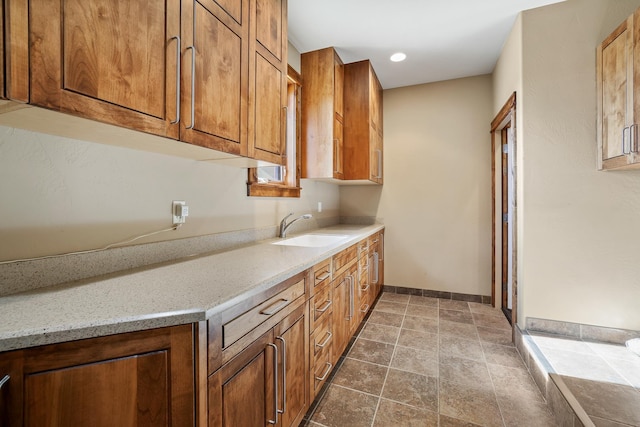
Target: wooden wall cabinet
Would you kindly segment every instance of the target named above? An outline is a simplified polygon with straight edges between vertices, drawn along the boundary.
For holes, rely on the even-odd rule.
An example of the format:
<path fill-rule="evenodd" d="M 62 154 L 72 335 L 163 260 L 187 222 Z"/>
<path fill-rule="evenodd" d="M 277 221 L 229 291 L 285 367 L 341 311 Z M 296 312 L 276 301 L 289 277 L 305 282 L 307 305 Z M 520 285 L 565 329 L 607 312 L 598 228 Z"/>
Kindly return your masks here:
<path fill-rule="evenodd" d="M 369 60 L 346 64 L 344 74 L 345 125 L 344 138 L 345 162 L 345 180 L 370 182 L 377 184 L 383 184 L 383 127 L 382 88 Z"/>
<path fill-rule="evenodd" d="M 343 93 L 344 71 L 344 64 L 332 47 L 301 54 L 301 70 L 304 80 L 302 103 L 302 178 L 341 180 L 345 178 L 344 147 L 344 98 Z"/>
<path fill-rule="evenodd" d="M 638 127 L 640 119 L 640 97 L 636 96 L 640 89 L 640 65 L 637 64 L 640 59 L 640 8 L 619 26 L 599 45 L 596 52 L 597 86 L 597 119 L 598 169 L 603 170 L 640 168 L 640 145 Z"/>
<path fill-rule="evenodd" d="M 48 426 L 52 425 L 85 426 L 180 426 L 195 425 L 195 386 L 194 325 L 183 325 L 174 327 L 95 338 L 4 353 L 0 359 L 0 380 L 9 374 L 9 379 L 0 390 L 2 410 L 0 414 L 1 426 Z"/>
<path fill-rule="evenodd" d="M 17 0 L 7 0 L 16 16 L 3 22 L 12 24 L 6 33 L 12 54 L 5 52 L 4 59 L 11 59 L 12 81 L 22 91 L 8 91 L 7 98 L 97 121 L 176 140 L 224 153 L 277 164 L 284 163 L 286 124 L 287 0 L 114 0 L 64 0 L 57 2 L 42 0 L 29 1 L 29 16 Z M 209 156 L 197 151 L 200 160 L 232 158 L 213 153 Z"/>

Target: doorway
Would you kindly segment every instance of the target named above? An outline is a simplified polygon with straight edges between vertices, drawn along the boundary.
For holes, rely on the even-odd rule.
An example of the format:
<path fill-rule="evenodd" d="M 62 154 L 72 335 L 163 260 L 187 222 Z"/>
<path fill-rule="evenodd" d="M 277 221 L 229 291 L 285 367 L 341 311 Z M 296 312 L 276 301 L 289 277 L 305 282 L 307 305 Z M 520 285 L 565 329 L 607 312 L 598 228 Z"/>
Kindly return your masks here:
<path fill-rule="evenodd" d="M 517 146 L 516 141 L 516 96 L 515 91 L 491 123 L 492 157 L 492 297 L 492 303 L 494 307 L 498 306 L 495 299 L 499 299 L 500 307 L 512 326 L 517 322 L 517 236 L 516 219 L 517 205 L 516 190 L 517 186 L 516 175 L 517 168 L 516 155 Z"/>

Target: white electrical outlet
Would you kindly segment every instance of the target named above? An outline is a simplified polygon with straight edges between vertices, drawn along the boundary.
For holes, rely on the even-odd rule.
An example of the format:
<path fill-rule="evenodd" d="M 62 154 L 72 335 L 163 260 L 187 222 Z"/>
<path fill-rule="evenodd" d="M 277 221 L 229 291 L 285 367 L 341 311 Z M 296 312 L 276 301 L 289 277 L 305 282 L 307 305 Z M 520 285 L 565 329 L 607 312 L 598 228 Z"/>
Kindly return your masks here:
<path fill-rule="evenodd" d="M 173 220 L 172 219 L 173 225 L 185 224 L 186 218 L 189 214 L 189 207 L 187 206 L 185 201 L 172 201 L 172 214 Z"/>

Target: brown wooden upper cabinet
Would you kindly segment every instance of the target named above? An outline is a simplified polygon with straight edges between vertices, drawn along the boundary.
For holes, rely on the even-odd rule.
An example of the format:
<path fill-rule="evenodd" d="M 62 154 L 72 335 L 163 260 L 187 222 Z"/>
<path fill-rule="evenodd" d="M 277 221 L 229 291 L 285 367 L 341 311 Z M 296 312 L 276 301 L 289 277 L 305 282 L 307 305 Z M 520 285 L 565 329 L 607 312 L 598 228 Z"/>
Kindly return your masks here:
<path fill-rule="evenodd" d="M 287 39 L 287 0 L 64 0 L 53 2 L 46 0 L 31 0 L 27 35 L 29 40 L 30 80 L 25 83 L 30 104 L 181 141 L 235 155 L 282 164 L 285 146 Z M 20 39 L 21 23 L 8 30 L 11 40 Z M 13 52 L 15 42 L 8 47 Z M 5 50 L 5 59 L 11 55 Z"/>
<path fill-rule="evenodd" d="M 345 161 L 345 180 L 364 180 L 379 184 L 383 184 L 383 130 L 382 87 L 369 60 L 345 64 L 344 92 L 345 112 L 345 130 L 344 139 Z"/>
<path fill-rule="evenodd" d="M 640 116 L 640 100 L 635 94 L 640 88 L 640 65 L 635 64 L 640 57 L 640 8 L 615 29 L 597 48 L 597 131 L 598 153 L 598 170 L 640 168 L 640 145 L 638 127 Z"/>
<path fill-rule="evenodd" d="M 333 48 L 329 47 L 324 49 L 301 54 L 301 70 L 304 81 L 302 101 L 302 178 L 337 180 L 343 180 L 345 175 L 344 166 L 344 103 L 343 92 L 344 66 L 342 61 Z"/>

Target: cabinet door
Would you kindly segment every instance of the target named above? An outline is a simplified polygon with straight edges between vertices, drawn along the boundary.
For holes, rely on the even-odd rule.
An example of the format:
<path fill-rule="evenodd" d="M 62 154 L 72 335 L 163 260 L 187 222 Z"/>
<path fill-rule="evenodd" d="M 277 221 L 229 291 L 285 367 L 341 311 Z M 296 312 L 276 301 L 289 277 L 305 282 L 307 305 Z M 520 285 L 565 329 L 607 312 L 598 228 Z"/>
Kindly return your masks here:
<path fill-rule="evenodd" d="M 193 333 L 191 325 L 175 327 L 39 347 L 24 351 L 24 426 L 148 426 L 193 425 L 195 418 Z"/>
<path fill-rule="evenodd" d="M 30 17 L 31 103 L 41 106 L 108 123 L 172 138 L 178 139 L 178 101 L 177 76 L 179 52 L 178 37 L 180 33 L 180 0 L 138 0 L 63 0 L 54 2 L 47 0 L 30 0 Z"/>
<path fill-rule="evenodd" d="M 334 124 L 333 153 L 334 151 L 333 160 L 334 163 L 333 168 L 333 177 L 337 179 L 344 179 L 344 137 L 343 124 L 336 114 L 336 116 L 334 119 Z"/>
<path fill-rule="evenodd" d="M 249 68 L 249 124 L 248 128 L 249 136 L 249 157 L 278 164 L 284 164 L 286 147 L 287 63 L 287 0 L 256 0 L 256 16 L 253 31 Z"/>
<path fill-rule="evenodd" d="M 333 358 L 334 365 L 345 349 L 351 336 L 351 326 L 355 317 L 356 303 L 355 299 L 356 295 L 354 277 L 347 271 L 341 275 L 335 280 L 334 297 L 336 302 L 334 307 L 333 314 L 334 337 L 333 342 Z"/>
<path fill-rule="evenodd" d="M 212 0 L 183 0 L 182 15 L 183 49 L 181 119 L 181 140 L 208 148 L 239 155 L 247 155 L 247 135 L 246 131 L 248 108 L 247 100 L 248 92 L 248 41 L 249 35 L 248 0 L 229 0 L 216 2 Z"/>
<path fill-rule="evenodd" d="M 23 427 L 23 351 L 12 351 L 14 352 L 3 353 L 0 358 L 0 427 Z"/>
<path fill-rule="evenodd" d="M 334 54 L 334 79 L 333 83 L 334 97 L 334 111 L 342 120 L 344 117 L 344 65 L 342 61 L 339 57 L 335 51 Z"/>
<path fill-rule="evenodd" d="M 301 306 L 302 310 L 297 310 L 281 322 L 275 329 L 275 341 L 279 348 L 279 394 L 280 426 L 285 427 L 297 426 L 301 421 L 306 411 L 307 405 L 307 392 L 305 387 L 308 369 L 309 356 L 307 351 L 308 347 L 308 342 L 305 336 L 306 308 Z"/>
<path fill-rule="evenodd" d="M 276 413 L 274 362 L 275 353 L 272 330 L 264 334 L 236 356 L 232 360 L 209 377 L 208 383 L 209 395 L 208 403 L 209 419 L 209 427 L 263 427 L 268 424 L 268 420 L 275 421 Z M 250 399 L 247 394 L 250 393 Z"/>

